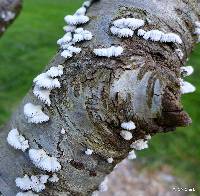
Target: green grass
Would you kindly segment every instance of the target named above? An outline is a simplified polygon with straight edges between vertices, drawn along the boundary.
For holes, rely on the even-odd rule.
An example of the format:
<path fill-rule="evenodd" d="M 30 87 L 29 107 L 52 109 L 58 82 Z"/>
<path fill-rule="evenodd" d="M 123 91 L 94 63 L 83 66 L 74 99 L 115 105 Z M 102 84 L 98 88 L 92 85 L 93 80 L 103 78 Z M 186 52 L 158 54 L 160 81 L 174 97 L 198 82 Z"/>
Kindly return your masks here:
<path fill-rule="evenodd" d="M 0 110 L 0 124 L 2 125 L 10 116 L 12 112 L 31 86 L 32 84 L 32 80 L 45 66 L 56 52 L 56 41 L 63 33 L 62 28 L 64 24 L 63 17 L 67 14 L 72 13 L 81 4 L 82 0 L 76 0 L 72 2 L 71 0 L 60 0 L 56 1 L 50 0 L 25 0 L 23 11 L 19 17 L 0 40 Z M 194 65 L 195 72 L 192 77 L 187 78 L 187 80 L 192 82 L 197 88 L 196 94 L 188 95 L 183 95 L 183 101 L 185 110 L 189 112 L 193 120 L 193 125 L 187 128 L 178 129 L 178 131 L 171 133 L 157 135 L 151 140 L 150 147 L 148 150 L 138 153 L 138 156 L 143 157 L 147 157 L 150 165 L 152 166 L 166 164 L 171 165 L 177 175 L 182 176 L 191 184 L 193 184 L 197 186 L 200 181 L 200 141 L 199 137 L 200 133 L 200 125 L 199 121 L 200 115 L 200 111 L 198 107 L 200 104 L 200 81 L 199 77 L 200 73 L 200 46 L 198 46 L 192 55 L 188 64 Z"/>

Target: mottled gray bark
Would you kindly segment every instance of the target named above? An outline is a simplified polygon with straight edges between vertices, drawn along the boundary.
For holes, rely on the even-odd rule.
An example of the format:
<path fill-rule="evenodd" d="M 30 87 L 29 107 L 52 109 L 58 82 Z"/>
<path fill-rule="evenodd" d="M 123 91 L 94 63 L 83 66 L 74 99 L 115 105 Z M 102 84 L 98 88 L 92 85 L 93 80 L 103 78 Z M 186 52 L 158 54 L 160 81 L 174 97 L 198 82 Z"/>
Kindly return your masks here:
<path fill-rule="evenodd" d="M 30 102 L 37 104 L 42 104 L 33 95 L 31 90 L 26 96 L 6 127 L 2 128 L 0 134 L 0 190 L 4 196 L 13 196 L 20 190 L 16 188 L 14 181 L 16 177 L 21 177 L 25 174 L 34 175 L 45 172 L 38 170 L 30 161 L 27 153 L 22 153 L 8 146 L 6 139 L 8 133 L 11 128 L 18 128 L 23 135 L 29 140 L 31 148 L 43 148 L 51 155 L 57 157 L 63 168 L 58 174 L 60 181 L 54 185 L 48 184 L 46 190 L 39 195 L 89 195 L 95 190 L 106 175 L 110 173 L 115 165 L 127 156 L 131 142 L 143 137 L 147 134 L 152 134 L 173 130 L 178 126 L 187 126 L 191 121 L 180 102 L 180 88 L 179 84 L 180 72 L 180 67 L 184 64 L 198 37 L 193 34 L 195 21 L 199 20 L 199 1 L 191 0 L 154 0 L 102 0 L 93 4 L 87 14 L 92 19 L 84 28 L 91 31 L 94 37 L 91 41 L 81 43 L 82 52 L 69 60 L 64 60 L 60 55 L 60 50 L 45 69 L 60 64 L 64 65 L 64 74 L 60 79 L 62 86 L 59 90 L 54 90 L 51 96 L 52 105 L 48 107 L 44 105 L 44 112 L 49 115 L 51 121 L 38 125 L 28 124 L 23 114 L 23 107 L 25 103 Z M 146 21 L 145 30 L 158 29 L 179 34 L 183 41 L 182 45 L 147 41 L 137 36 L 126 39 L 121 39 L 111 35 L 109 28 L 112 20 L 127 16 L 141 18 Z M 111 46 L 112 45 L 121 45 L 124 49 L 123 55 L 117 58 L 98 58 L 92 52 L 94 48 Z M 119 134 L 121 122 L 133 120 L 138 128 L 133 133 L 134 139 L 129 142 L 122 140 Z M 175 52 L 176 47 L 182 49 L 184 53 L 184 57 L 182 61 Z M 88 157 L 84 154 L 86 148 L 94 149 L 94 154 Z M 111 165 L 105 160 L 109 157 L 113 157 L 114 161 Z M 64 136 L 59 133 L 62 128 L 68 130 Z"/>
<path fill-rule="evenodd" d="M 6 29 L 14 20 L 17 17 L 21 10 L 22 6 L 22 1 L 20 0 L 0 0 L 0 36 L 4 33 Z"/>

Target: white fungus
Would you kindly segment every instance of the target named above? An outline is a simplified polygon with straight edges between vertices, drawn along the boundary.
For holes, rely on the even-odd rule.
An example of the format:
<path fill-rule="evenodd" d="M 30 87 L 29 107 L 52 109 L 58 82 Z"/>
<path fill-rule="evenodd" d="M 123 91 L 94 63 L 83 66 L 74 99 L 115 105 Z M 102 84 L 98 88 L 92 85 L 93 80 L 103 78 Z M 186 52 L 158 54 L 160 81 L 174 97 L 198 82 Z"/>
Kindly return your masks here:
<path fill-rule="evenodd" d="M 142 26 L 144 26 L 144 22 L 145 24 L 144 20 L 132 18 L 120 18 L 122 19 L 115 20 L 113 23 L 114 26 L 120 28 L 131 28 L 129 29 L 134 30 L 140 28 Z"/>
<path fill-rule="evenodd" d="M 34 85 L 36 85 L 42 88 L 42 87 L 51 90 L 55 88 L 60 88 L 61 84 L 60 86 L 60 83 L 57 78 L 53 78 L 49 77 L 47 73 L 43 73 L 39 75 L 32 81 L 36 84 Z"/>
<path fill-rule="evenodd" d="M 61 56 L 65 58 L 71 58 L 73 55 L 73 53 L 77 54 L 81 52 L 81 48 L 77 48 L 73 46 L 67 46 L 65 50 L 61 53 Z"/>
<path fill-rule="evenodd" d="M 8 144 L 15 148 L 16 149 L 22 150 L 24 153 L 29 147 L 28 140 L 26 140 L 24 136 L 20 135 L 17 129 L 13 129 L 8 133 L 7 140 Z"/>
<path fill-rule="evenodd" d="M 162 36 L 160 41 L 163 42 L 171 42 L 175 43 L 182 44 L 182 40 L 181 40 L 180 36 L 174 33 L 167 33 Z"/>
<path fill-rule="evenodd" d="M 130 160 L 136 159 L 136 155 L 134 150 L 133 150 L 131 151 L 130 151 L 127 158 Z"/>
<path fill-rule="evenodd" d="M 30 176 L 26 175 L 22 178 L 18 177 L 19 178 L 16 178 L 15 182 L 17 187 L 18 187 L 22 190 L 32 190 L 36 192 L 40 192 L 44 190 L 45 188 L 45 182 L 46 184 L 49 177 L 48 175 L 41 175 L 28 177 Z"/>
<path fill-rule="evenodd" d="M 108 180 L 108 179 L 106 176 L 104 180 L 99 186 L 99 191 L 102 192 L 106 192 L 108 189 L 108 184 L 107 186 Z"/>
<path fill-rule="evenodd" d="M 136 127 L 134 122 L 130 121 L 128 122 L 124 122 L 121 124 L 121 128 L 128 130 L 134 130 Z"/>
<path fill-rule="evenodd" d="M 112 157 L 111 157 L 107 159 L 107 162 L 111 164 L 112 162 L 113 164 L 113 160 L 114 161 Z"/>
<path fill-rule="evenodd" d="M 54 78 L 55 77 L 59 77 L 63 75 L 63 71 L 64 67 L 61 65 L 57 65 L 59 66 L 54 66 L 49 69 L 46 73 L 48 76 Z"/>
<path fill-rule="evenodd" d="M 39 123 L 46 122 L 50 119 L 49 118 L 46 114 L 42 112 L 42 106 L 38 105 L 35 105 L 31 103 L 27 103 L 24 107 L 24 114 L 25 116 L 28 121 L 28 123 L 37 123 L 35 124 Z"/>
<path fill-rule="evenodd" d="M 29 156 L 34 165 L 39 168 L 43 170 L 45 170 L 49 172 L 55 172 L 60 170 L 61 168 L 61 166 L 57 159 L 58 158 L 52 157 L 47 155 L 45 151 L 42 149 L 30 149 L 29 152 Z"/>
<path fill-rule="evenodd" d="M 29 191 L 25 192 L 20 192 L 15 195 L 17 196 L 39 196 L 39 195 L 32 192 L 32 191 Z"/>
<path fill-rule="evenodd" d="M 51 105 L 50 96 L 51 91 L 47 89 L 41 88 L 36 85 L 35 86 L 33 90 L 33 94 L 40 100 L 44 103 L 48 105 L 49 106 Z"/>
<path fill-rule="evenodd" d="M 135 149 L 136 150 L 142 150 L 146 148 L 148 148 L 147 140 L 146 142 L 144 139 L 140 139 L 132 143 L 130 147 Z"/>
<path fill-rule="evenodd" d="M 175 51 L 179 58 L 182 59 L 183 59 L 184 55 L 182 50 L 180 49 L 176 49 Z"/>
<path fill-rule="evenodd" d="M 86 40 L 88 41 L 92 39 L 92 37 L 93 37 L 91 32 L 87 30 L 85 30 L 82 28 L 77 28 L 75 31 L 75 33 L 73 37 L 73 42 L 78 42 Z"/>
<path fill-rule="evenodd" d="M 61 130 L 61 134 L 65 134 L 66 132 L 66 131 L 63 127 Z"/>
<path fill-rule="evenodd" d="M 73 53 L 77 54 L 81 52 L 81 48 L 76 47 L 72 46 L 70 46 L 66 49 L 69 51 L 73 54 Z"/>
<path fill-rule="evenodd" d="M 145 40 L 149 40 L 159 42 L 157 41 L 164 42 L 171 42 L 175 43 L 182 44 L 182 40 L 181 40 L 180 36 L 174 33 L 165 33 L 157 29 L 149 30 L 151 31 L 146 31 L 142 29 L 139 29 L 137 34 L 139 35 L 137 36 L 142 36 Z"/>
<path fill-rule="evenodd" d="M 164 36 L 164 33 L 163 32 L 156 29 L 156 30 L 147 31 L 143 36 L 143 37 L 145 40 L 149 40 L 149 39 L 153 41 L 160 41 L 162 36 Z"/>
<path fill-rule="evenodd" d="M 135 32 L 128 28 L 123 28 L 121 29 L 114 26 L 110 28 L 110 30 L 112 33 L 112 34 L 117 36 L 121 38 L 122 37 L 132 37 L 134 33 Z"/>
<path fill-rule="evenodd" d="M 83 6 L 87 7 L 86 8 L 90 7 L 91 3 L 91 0 L 87 0 L 89 1 L 85 1 L 83 4 Z"/>
<path fill-rule="evenodd" d="M 137 35 L 140 36 L 144 36 L 146 32 L 145 30 L 141 29 L 139 29 Z"/>
<path fill-rule="evenodd" d="M 55 174 L 51 175 L 53 176 L 48 179 L 50 182 L 55 183 L 59 181 L 59 179 L 57 175 L 58 174 L 53 173 Z"/>
<path fill-rule="evenodd" d="M 194 68 L 191 66 L 184 66 L 180 68 L 181 70 L 182 75 L 185 76 L 189 76 L 194 72 Z"/>
<path fill-rule="evenodd" d="M 67 58 L 71 58 L 73 56 L 71 52 L 68 50 L 63 50 L 65 51 L 61 52 L 61 56 L 67 59 Z"/>
<path fill-rule="evenodd" d="M 123 52 L 123 48 L 119 46 L 117 47 L 113 46 L 109 48 L 106 48 L 94 49 L 94 53 L 98 56 L 105 57 L 110 57 L 114 56 L 115 57 L 120 56 Z"/>
<path fill-rule="evenodd" d="M 180 89 L 182 94 L 192 93 L 196 90 L 195 86 L 188 82 L 181 79 L 180 80 Z"/>
<path fill-rule="evenodd" d="M 62 45 L 68 43 L 72 40 L 72 36 L 71 32 L 67 32 L 64 36 L 57 41 L 58 46 L 59 45 Z"/>
<path fill-rule="evenodd" d="M 128 131 L 122 130 L 120 133 L 121 137 L 126 140 L 131 140 L 133 138 L 132 133 Z"/>
<path fill-rule="evenodd" d="M 85 151 L 86 156 L 87 155 L 92 155 L 93 151 L 94 150 L 88 149 Z"/>
<path fill-rule="evenodd" d="M 65 22 L 69 25 L 78 25 L 86 23 L 89 21 L 89 17 L 88 16 L 80 15 L 68 15 L 64 17 Z"/>
<path fill-rule="evenodd" d="M 114 26 L 111 27 L 110 30 L 112 34 L 117 36 L 121 38 L 124 37 L 132 37 L 134 33 L 134 29 L 135 30 L 139 28 L 144 25 L 144 21 L 140 19 L 130 18 L 120 18 L 122 19 L 115 20 L 113 23 Z"/>

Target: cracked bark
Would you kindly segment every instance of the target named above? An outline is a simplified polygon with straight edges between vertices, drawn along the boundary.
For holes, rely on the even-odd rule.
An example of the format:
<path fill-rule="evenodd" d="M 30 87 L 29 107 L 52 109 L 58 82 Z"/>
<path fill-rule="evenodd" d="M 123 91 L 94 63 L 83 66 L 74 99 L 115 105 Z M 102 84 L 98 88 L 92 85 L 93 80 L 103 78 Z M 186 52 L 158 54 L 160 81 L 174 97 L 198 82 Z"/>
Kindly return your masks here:
<path fill-rule="evenodd" d="M 113 170 L 114 166 L 126 157 L 130 149 L 129 147 L 132 141 L 142 138 L 147 134 L 153 135 L 160 132 L 172 131 L 178 126 L 186 126 L 192 122 L 180 102 L 180 88 L 179 84 L 180 68 L 185 62 L 195 44 L 197 37 L 193 34 L 195 21 L 199 20 L 200 2 L 196 0 L 171 0 L 167 1 L 133 0 L 101 0 L 93 4 L 87 15 L 92 19 L 84 28 L 91 31 L 94 36 L 92 41 L 81 43 L 82 52 L 71 59 L 66 60 L 61 57 L 59 51 L 45 69 L 60 64 L 65 65 L 64 74 L 60 80 L 62 87 L 52 92 L 51 97 L 52 104 L 50 107 L 44 106 L 38 99 L 34 97 L 31 90 L 13 115 L 10 121 L 0 132 L 0 192 L 6 196 L 14 196 L 19 190 L 14 184 L 15 177 L 21 177 L 25 174 L 32 175 L 46 173 L 38 169 L 30 162 L 27 152 L 23 153 L 15 150 L 7 145 L 6 138 L 9 130 L 14 127 L 19 129 L 21 133 L 29 140 L 31 148 L 43 148 L 49 154 L 58 158 L 62 166 L 62 170 L 58 174 L 60 181 L 54 185 L 47 183 L 46 190 L 39 195 L 55 196 L 60 195 L 90 195 L 98 186 L 105 176 Z M 158 29 L 179 34 L 183 41 L 182 45 L 147 41 L 137 36 L 127 39 L 120 39 L 111 35 L 109 29 L 112 20 L 127 16 L 141 18 L 146 21 L 145 30 Z M 28 124 L 23 114 L 23 105 L 28 102 L 43 105 L 45 113 L 49 115 L 50 121 L 41 125 Z M 111 46 L 112 45 L 121 45 L 124 49 L 123 55 L 117 58 L 97 58 L 92 52 L 94 48 Z M 133 120 L 138 128 L 133 131 L 133 140 L 126 142 L 119 135 L 121 122 Z M 176 47 L 182 49 L 185 57 L 181 60 L 175 52 Z M 88 157 L 84 154 L 86 148 L 94 149 L 94 154 Z M 113 156 L 114 160 L 113 164 L 108 164 L 106 159 Z M 66 131 L 65 135 L 59 134 L 63 127 Z"/>
<path fill-rule="evenodd" d="M 22 1 L 20 0 L 0 0 L 0 36 L 2 36 L 5 31 L 10 24 L 14 21 L 19 14 L 21 10 L 22 6 Z"/>

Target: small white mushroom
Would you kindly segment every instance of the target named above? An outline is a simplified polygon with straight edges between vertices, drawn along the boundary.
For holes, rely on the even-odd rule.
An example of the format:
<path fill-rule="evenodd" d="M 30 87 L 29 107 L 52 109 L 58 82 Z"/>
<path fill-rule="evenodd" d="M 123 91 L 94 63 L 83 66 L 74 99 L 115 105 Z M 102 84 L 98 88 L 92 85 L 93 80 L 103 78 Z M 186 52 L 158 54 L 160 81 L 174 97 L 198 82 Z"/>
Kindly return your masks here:
<path fill-rule="evenodd" d="M 123 28 L 121 29 L 113 26 L 113 27 L 110 28 L 111 31 L 113 35 L 115 35 L 121 38 L 122 37 L 132 37 L 134 33 L 135 32 L 128 28 Z"/>
<path fill-rule="evenodd" d="M 91 40 L 93 36 L 91 32 L 87 30 L 85 30 L 82 28 L 77 28 L 75 31 L 75 33 L 73 37 L 73 42 L 76 42 L 74 43 L 86 40 L 87 41 Z"/>
<path fill-rule="evenodd" d="M 63 50 L 65 51 L 61 52 L 61 56 L 67 59 L 67 58 L 71 58 L 73 56 L 71 52 L 68 50 Z"/>
<path fill-rule="evenodd" d="M 151 138 L 151 135 L 149 134 L 147 135 L 145 135 L 145 139 L 148 140 L 152 139 Z"/>
<path fill-rule="evenodd" d="M 181 79 L 180 80 L 180 89 L 182 94 L 192 93 L 195 92 L 196 89 L 195 86 L 188 82 Z"/>
<path fill-rule="evenodd" d="M 41 88 L 38 86 L 36 84 L 33 90 L 33 94 L 40 100 L 44 103 L 48 105 L 49 107 L 51 104 L 50 96 L 51 90 L 43 88 Z"/>
<path fill-rule="evenodd" d="M 134 122 L 132 121 L 128 121 L 130 122 L 124 122 L 121 124 L 121 128 L 128 130 L 134 130 L 136 127 Z"/>
<path fill-rule="evenodd" d="M 91 0 L 87 0 L 89 1 L 85 1 L 82 6 L 85 6 L 86 8 L 90 7 L 91 3 Z"/>
<path fill-rule="evenodd" d="M 88 149 L 85 151 L 86 156 L 87 155 L 92 155 L 93 151 L 94 150 Z"/>
<path fill-rule="evenodd" d="M 58 176 L 54 173 L 52 176 L 52 178 L 51 176 L 48 180 L 53 183 L 60 181 L 59 180 Z"/>
<path fill-rule="evenodd" d="M 130 147 L 135 149 L 136 150 L 142 150 L 146 148 L 148 148 L 148 144 L 147 141 L 144 140 L 144 139 L 140 139 L 138 140 L 133 142 Z"/>
<path fill-rule="evenodd" d="M 123 130 L 120 132 L 120 136 L 121 135 L 123 139 L 127 140 L 131 140 L 133 138 L 132 133 L 128 131 Z"/>
<path fill-rule="evenodd" d="M 182 40 L 181 40 L 180 36 L 174 33 L 167 33 L 162 36 L 160 41 L 163 42 L 171 42 L 175 43 L 182 44 Z"/>
<path fill-rule="evenodd" d="M 73 55 L 73 53 L 77 54 L 81 52 L 81 48 L 77 48 L 73 46 L 69 45 L 63 45 L 62 47 L 64 50 L 61 54 L 62 57 L 67 58 L 71 58 Z"/>
<path fill-rule="evenodd" d="M 133 30 L 137 29 L 144 25 L 145 21 L 144 23 L 144 20 L 133 18 L 122 18 L 117 20 L 116 20 L 113 22 L 114 26 L 118 27 L 119 28 L 131 28 L 129 29 Z"/>
<path fill-rule="evenodd" d="M 131 160 L 136 159 L 136 155 L 134 150 L 130 151 L 128 155 L 128 159 Z"/>
<path fill-rule="evenodd" d="M 61 134 L 65 134 L 66 132 L 66 131 L 63 127 L 61 130 Z"/>
<path fill-rule="evenodd" d="M 53 78 L 49 77 L 50 76 L 46 73 L 43 73 L 39 75 L 32 81 L 36 84 L 34 85 L 36 85 L 41 88 L 45 88 L 51 90 L 55 88 L 60 88 L 61 84 L 60 86 L 60 83 L 57 78 Z"/>
<path fill-rule="evenodd" d="M 139 29 L 137 35 L 140 36 L 144 36 L 146 32 L 145 30 L 141 29 Z"/>
<path fill-rule="evenodd" d="M 28 177 L 30 176 L 26 175 L 24 177 L 20 178 L 21 177 L 16 178 L 15 183 L 16 181 L 16 186 L 20 188 L 22 190 L 32 190 L 36 192 L 40 192 L 44 190 L 46 188 L 45 186 L 45 182 L 46 184 L 49 177 L 48 175 L 41 175 Z"/>
<path fill-rule="evenodd" d="M 182 75 L 185 76 L 189 76 L 194 72 L 194 68 L 191 66 L 184 66 L 180 68 L 181 70 Z"/>
<path fill-rule="evenodd" d="M 164 33 L 163 32 L 156 29 L 156 30 L 147 31 L 144 35 L 143 38 L 146 40 L 151 39 L 149 40 L 156 41 L 160 41 L 162 36 L 164 36 Z"/>
<path fill-rule="evenodd" d="M 68 43 L 72 40 L 72 33 L 71 32 L 67 32 L 64 36 L 57 41 L 57 42 L 58 45 L 62 45 Z"/>
<path fill-rule="evenodd" d="M 71 26 L 75 25 L 78 25 L 86 23 L 89 21 L 89 17 L 88 16 L 80 15 L 68 15 L 64 17 L 65 22 L 69 25 L 73 25 Z"/>
<path fill-rule="evenodd" d="M 63 75 L 63 71 L 64 67 L 61 65 L 57 65 L 59 66 L 54 66 L 52 67 L 46 72 L 48 76 L 54 78 L 55 77 L 59 77 Z"/>
<path fill-rule="evenodd" d="M 43 149 L 30 149 L 29 152 L 29 156 L 34 165 L 39 168 L 43 170 L 45 170 L 51 172 L 55 172 L 60 170 L 61 168 L 61 166 L 57 159 L 57 158 L 49 156 Z"/>
<path fill-rule="evenodd" d="M 16 149 L 22 150 L 24 153 L 29 147 L 28 140 L 26 140 L 24 136 L 20 135 L 17 129 L 12 129 L 9 133 L 7 137 L 7 140 L 8 144 L 9 144 Z"/>
<path fill-rule="evenodd" d="M 76 11 L 74 15 L 85 15 L 86 13 L 86 7 L 82 6 L 84 7 L 81 7 Z"/>
<path fill-rule="evenodd" d="M 123 52 L 123 48 L 119 46 L 117 47 L 113 46 L 109 48 L 106 48 L 94 49 L 94 53 L 98 56 L 105 57 L 110 57 L 114 56 L 115 57 L 120 56 Z"/>
<path fill-rule="evenodd" d="M 42 107 L 41 105 L 35 105 L 31 103 L 27 103 L 26 105 L 25 103 L 24 109 L 24 113 L 25 117 L 28 121 L 28 123 L 34 123 L 38 124 L 39 123 L 46 122 L 50 119 L 49 118 L 44 112 L 43 114 Z"/>

